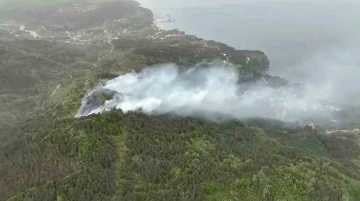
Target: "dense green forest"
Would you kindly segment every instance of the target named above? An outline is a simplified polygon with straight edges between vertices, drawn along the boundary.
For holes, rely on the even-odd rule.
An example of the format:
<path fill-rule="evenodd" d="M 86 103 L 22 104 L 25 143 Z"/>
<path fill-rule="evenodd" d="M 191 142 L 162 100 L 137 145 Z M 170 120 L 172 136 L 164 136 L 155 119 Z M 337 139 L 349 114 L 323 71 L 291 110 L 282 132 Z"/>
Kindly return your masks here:
<path fill-rule="evenodd" d="M 308 200 L 351 200 L 355 201 L 360 199 L 360 171 L 358 159 L 360 148 L 353 140 L 353 136 L 328 136 L 320 135 L 311 130 L 291 129 L 280 131 L 282 125 L 270 125 L 262 129 L 253 127 L 237 121 L 220 124 L 211 123 L 191 118 L 179 118 L 171 116 L 149 116 L 138 113 L 124 113 L 115 110 L 101 115 L 95 115 L 78 119 L 66 119 L 51 121 L 51 116 L 44 116 L 31 120 L 21 127 L 7 130 L 7 139 L 1 139 L 0 159 L 0 175 L 7 175 L 0 178 L 0 197 L 7 200 L 165 200 Z"/>
<path fill-rule="evenodd" d="M 37 25 L 35 20 L 27 29 L 35 29 L 44 38 L 34 39 L 21 32 L 12 33 L 13 25 L 0 30 L 0 201 L 11 201 L 83 201 L 133 201 L 172 201 L 194 201 L 198 200 L 219 201 L 360 201 L 360 135 L 348 132 L 326 133 L 324 128 L 297 127 L 281 121 L 257 118 L 215 123 L 196 118 L 167 115 L 148 115 L 137 112 L 124 113 L 120 110 L 114 110 L 101 114 L 78 118 L 74 118 L 84 96 L 99 83 L 125 73 L 159 63 L 173 63 L 186 67 L 203 62 L 204 66 L 215 59 L 225 60 L 224 53 L 231 57 L 230 62 L 235 66 L 255 75 L 246 81 L 250 83 L 264 75 L 273 87 L 287 85 L 287 80 L 264 74 L 269 67 L 269 62 L 263 52 L 238 50 L 214 41 L 208 41 L 187 35 L 182 38 L 165 36 L 181 34 L 179 30 L 166 31 L 157 29 L 152 22 L 152 12 L 129 0 L 119 0 L 117 4 L 110 4 L 91 12 L 80 12 L 69 17 L 56 13 L 64 19 L 52 28 L 47 18 L 57 7 L 43 7 L 41 14 L 31 9 L 15 13 L 19 20 L 45 19 Z M 128 30 L 130 34 L 102 42 L 104 30 L 98 30 L 99 24 L 106 24 L 106 17 L 122 19 L 103 28 L 112 33 Z M 346 124 L 353 128 L 360 123 L 360 109 L 349 108 L 339 113 Z M 73 34 L 90 32 L 94 42 L 80 45 L 66 37 L 63 32 L 71 30 Z M 75 21 L 80 25 L 71 29 L 63 25 Z M 103 10 L 113 8 L 117 11 L 98 16 Z M 89 16 L 100 21 L 98 25 L 87 20 Z M 47 37 L 46 28 L 51 30 L 52 36 Z M 246 61 L 251 56 L 251 62 Z"/>

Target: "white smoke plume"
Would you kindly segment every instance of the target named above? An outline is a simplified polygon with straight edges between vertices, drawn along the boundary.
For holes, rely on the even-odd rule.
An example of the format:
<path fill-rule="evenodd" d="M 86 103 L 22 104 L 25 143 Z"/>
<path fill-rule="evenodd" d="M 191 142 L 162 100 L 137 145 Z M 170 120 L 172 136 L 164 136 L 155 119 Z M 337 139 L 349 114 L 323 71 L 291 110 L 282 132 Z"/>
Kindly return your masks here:
<path fill-rule="evenodd" d="M 290 87 L 276 89 L 269 86 L 262 80 L 256 83 L 244 84 L 239 83 L 240 75 L 237 69 L 232 67 L 226 67 L 224 68 L 220 65 L 214 65 L 210 67 L 196 67 L 184 69 L 179 67 L 174 64 L 162 64 L 143 69 L 140 73 L 131 73 L 121 76 L 109 81 L 93 90 L 84 100 L 77 117 L 86 116 L 92 114 L 102 113 L 113 108 L 120 109 L 124 112 L 133 111 L 141 111 L 148 114 L 174 114 L 182 116 L 200 116 L 208 119 L 215 120 L 220 116 L 227 119 L 239 119 L 249 117 L 260 117 L 273 118 L 282 120 L 293 121 L 315 115 L 328 115 L 337 108 L 325 104 L 320 100 L 325 100 L 331 86 L 317 90 L 309 86 L 305 88 L 302 95 L 298 89 Z M 90 97 L 100 91 L 112 91 L 111 99 L 100 105 L 95 106 L 89 103 Z"/>

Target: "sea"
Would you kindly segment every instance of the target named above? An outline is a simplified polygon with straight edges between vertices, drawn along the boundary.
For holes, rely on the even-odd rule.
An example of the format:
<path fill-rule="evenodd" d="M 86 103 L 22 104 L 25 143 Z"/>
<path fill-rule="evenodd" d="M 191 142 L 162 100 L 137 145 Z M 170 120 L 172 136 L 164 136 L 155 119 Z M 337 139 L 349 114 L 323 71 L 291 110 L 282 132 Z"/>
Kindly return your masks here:
<path fill-rule="evenodd" d="M 143 7 L 151 9 L 156 17 L 162 17 L 169 14 L 175 22 L 158 22 L 158 26 L 164 29 L 178 29 L 205 39 L 214 40 L 225 43 L 238 49 L 261 50 L 269 57 L 270 63 L 269 73 L 297 82 L 319 84 L 319 88 L 331 85 L 335 98 L 348 100 L 349 95 L 360 94 L 360 40 L 360 1 L 350 0 L 247 0 L 225 0 L 221 1 L 209 0 L 187 0 L 183 1 L 173 0 L 139 0 Z"/>

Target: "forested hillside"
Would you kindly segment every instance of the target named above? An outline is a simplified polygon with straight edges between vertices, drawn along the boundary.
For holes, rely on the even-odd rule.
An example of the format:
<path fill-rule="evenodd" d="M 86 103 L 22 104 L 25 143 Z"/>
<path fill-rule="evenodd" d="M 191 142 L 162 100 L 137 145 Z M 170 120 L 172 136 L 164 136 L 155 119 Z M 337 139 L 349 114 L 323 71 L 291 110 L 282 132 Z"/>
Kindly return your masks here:
<path fill-rule="evenodd" d="M 216 201 L 220 200 L 279 201 L 360 201 L 360 134 L 349 130 L 340 132 L 326 132 L 326 127 L 297 127 L 292 123 L 260 118 L 227 121 L 219 123 L 207 121 L 201 118 L 181 117 L 172 114 L 162 115 L 147 115 L 140 112 L 129 112 L 125 114 L 119 109 L 85 117 L 74 118 L 85 95 L 100 83 L 131 71 L 138 72 L 151 65 L 165 63 L 174 63 L 184 68 L 201 63 L 200 68 L 215 60 L 227 60 L 226 64 L 239 69 L 239 73 L 248 79 L 243 81 L 250 85 L 261 79 L 267 79 L 271 88 L 287 85 L 287 80 L 266 74 L 269 62 L 264 53 L 257 51 L 238 50 L 221 43 L 201 39 L 178 30 L 162 31 L 153 24 L 152 13 L 131 0 L 122 0 L 117 2 L 66 4 L 55 4 L 23 8 L 3 12 L 0 28 L 0 200 L 98 201 L 137 200 L 141 201 L 202 200 Z M 348 125 L 357 126 L 360 115 L 352 107 L 338 113 Z M 95 99 L 102 103 L 106 97 Z M 61 20 L 50 21 L 61 15 Z M 87 19 L 96 19 L 97 23 L 91 22 Z"/>
<path fill-rule="evenodd" d="M 209 123 L 190 118 L 176 118 L 168 116 L 149 116 L 137 113 L 124 114 L 119 111 L 112 111 L 105 114 L 78 119 L 66 119 L 52 122 L 46 116 L 31 120 L 20 128 L 12 129 L 6 132 L 9 137 L 1 140 L 1 160 L 0 173 L 7 176 L 0 179 L 1 188 L 0 196 L 9 200 L 359 200 L 360 172 L 357 160 L 359 149 L 352 136 L 323 136 L 310 131 L 291 129 L 279 132 L 281 125 L 264 129 L 247 126 L 240 122 L 230 122 L 222 124 Z"/>

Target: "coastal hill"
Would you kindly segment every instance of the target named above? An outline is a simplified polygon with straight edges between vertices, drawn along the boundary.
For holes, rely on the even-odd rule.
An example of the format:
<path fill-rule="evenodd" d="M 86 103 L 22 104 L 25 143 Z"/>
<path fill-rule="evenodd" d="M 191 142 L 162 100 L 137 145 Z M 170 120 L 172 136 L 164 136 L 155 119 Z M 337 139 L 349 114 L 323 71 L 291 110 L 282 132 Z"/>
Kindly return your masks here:
<path fill-rule="evenodd" d="M 243 68 L 250 73 L 259 71 L 263 72 L 269 68 L 269 61 L 263 52 L 237 50 L 224 44 L 213 41 L 207 41 L 194 36 L 190 36 L 178 30 L 165 31 L 158 28 L 153 24 L 153 16 L 150 10 L 139 7 L 138 3 L 131 1 L 104 2 L 100 3 L 75 3 L 49 4 L 21 7 L 15 11 L 11 10 L 1 12 L 1 35 L 0 48 L 2 61 L 0 91 L 3 97 L 0 101 L 3 109 L 0 113 L 0 126 L 19 121 L 25 117 L 24 112 L 31 113 L 34 108 L 42 108 L 43 104 L 57 87 L 61 89 L 67 88 L 78 79 L 91 79 L 96 83 L 98 78 L 112 77 L 148 66 L 160 63 L 174 63 L 184 66 L 190 66 L 200 62 L 218 59 L 225 60 L 230 56 L 230 62 Z M 77 94 L 83 96 L 88 88 L 84 88 L 82 93 Z"/>
<path fill-rule="evenodd" d="M 82 1 L 47 3 L 39 2 L 4 8 L 0 13 L 0 200 L 12 201 L 19 200 L 54 200 L 58 201 L 77 200 L 165 200 L 309 200 L 360 200 L 360 147 L 359 130 L 326 132 L 324 128 L 295 126 L 278 120 L 256 118 L 218 123 L 191 117 L 180 117 L 172 115 L 148 115 L 138 112 L 129 112 L 125 114 L 120 110 L 114 110 L 101 114 L 78 118 L 74 118 L 86 94 L 100 83 L 126 73 L 135 72 L 156 64 L 174 63 L 183 68 L 199 65 L 204 66 L 215 61 L 238 69 L 240 81 L 250 84 L 266 79 L 268 85 L 275 88 L 287 85 L 287 80 L 266 74 L 271 63 L 262 51 L 237 50 L 225 44 L 196 37 L 179 30 L 161 30 L 155 25 L 152 12 L 131 0 L 112 1 Z M 107 98 L 100 94 L 93 101 L 102 103 Z M 358 118 L 354 112 L 352 119 Z M 340 113 L 345 117 L 349 113 Z"/>

